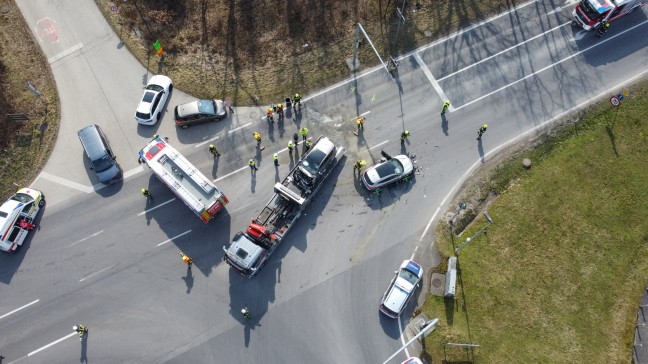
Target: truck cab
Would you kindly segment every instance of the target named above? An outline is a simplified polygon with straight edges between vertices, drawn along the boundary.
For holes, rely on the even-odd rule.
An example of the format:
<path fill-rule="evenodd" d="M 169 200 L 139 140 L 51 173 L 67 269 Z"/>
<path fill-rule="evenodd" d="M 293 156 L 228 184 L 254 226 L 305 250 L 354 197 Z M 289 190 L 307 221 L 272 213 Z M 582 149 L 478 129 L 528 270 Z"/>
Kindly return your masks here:
<path fill-rule="evenodd" d="M 224 258 L 228 264 L 237 270 L 241 274 L 250 278 L 255 275 L 257 270 L 263 265 L 267 257 L 267 251 L 255 243 L 254 240 L 245 233 L 239 232 L 235 236 L 230 247 L 223 247 L 225 254 Z"/>

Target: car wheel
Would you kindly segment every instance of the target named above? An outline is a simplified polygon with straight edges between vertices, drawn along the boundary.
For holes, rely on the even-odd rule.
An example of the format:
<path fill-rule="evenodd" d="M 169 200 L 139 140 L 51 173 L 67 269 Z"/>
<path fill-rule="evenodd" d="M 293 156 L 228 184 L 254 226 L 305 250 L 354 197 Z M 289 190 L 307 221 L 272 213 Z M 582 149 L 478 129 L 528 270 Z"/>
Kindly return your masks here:
<path fill-rule="evenodd" d="M 190 127 L 189 126 L 188 124 L 182 124 L 181 127 L 182 129 L 186 129 Z"/>
<path fill-rule="evenodd" d="M 42 197 L 38 204 L 40 206 L 38 207 L 43 207 L 45 204 L 45 199 L 43 198 Z"/>
<path fill-rule="evenodd" d="M 159 112 L 156 117 L 156 121 L 159 121 L 161 116 L 161 115 Z"/>

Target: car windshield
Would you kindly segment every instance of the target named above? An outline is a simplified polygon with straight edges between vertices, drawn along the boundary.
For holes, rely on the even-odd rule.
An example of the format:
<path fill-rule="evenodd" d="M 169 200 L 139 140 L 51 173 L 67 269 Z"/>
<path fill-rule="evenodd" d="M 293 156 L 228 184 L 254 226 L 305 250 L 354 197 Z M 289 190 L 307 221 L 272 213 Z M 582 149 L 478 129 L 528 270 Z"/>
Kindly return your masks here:
<path fill-rule="evenodd" d="M 418 281 L 418 277 L 413 273 L 406 269 L 401 269 L 399 272 L 399 277 L 404 279 L 413 285 L 416 285 Z"/>
<path fill-rule="evenodd" d="M 155 92 L 145 92 L 145 93 L 142 100 L 144 102 L 151 103 L 154 98 L 156 94 Z"/>
<path fill-rule="evenodd" d="M 387 176 L 397 174 L 401 174 L 403 170 L 402 164 L 396 159 L 392 158 L 386 162 L 376 167 L 376 171 L 379 177 L 379 178 L 383 178 Z"/>
<path fill-rule="evenodd" d="M 137 112 L 136 115 L 136 117 L 140 119 L 147 120 L 151 118 L 151 115 L 148 113 Z"/>
<path fill-rule="evenodd" d="M 308 173 L 313 174 L 317 173 L 321 163 L 326 156 L 326 154 L 320 150 L 316 149 L 307 155 L 307 156 L 300 164 L 301 167 L 305 169 Z"/>
<path fill-rule="evenodd" d="M 164 88 L 162 86 L 154 84 L 151 84 L 146 87 L 147 90 L 152 90 L 158 92 L 162 91 Z"/>
<path fill-rule="evenodd" d="M 599 16 L 599 14 L 597 10 L 590 4 L 588 0 L 583 0 L 585 1 L 581 1 L 580 6 L 581 4 L 581 9 L 590 20 L 597 20 Z"/>
<path fill-rule="evenodd" d="M 17 193 L 10 198 L 13 200 L 15 200 L 24 203 L 28 203 L 33 201 L 34 199 L 30 196 L 26 194 L 21 193 Z"/>
<path fill-rule="evenodd" d="M 198 103 L 198 109 L 199 113 L 203 113 L 213 115 L 215 114 L 215 102 L 212 100 L 200 100 L 196 103 Z"/>
<path fill-rule="evenodd" d="M 113 165 L 112 161 L 110 157 L 106 155 L 100 159 L 99 159 L 92 161 L 93 167 L 94 168 L 96 172 L 102 172 L 108 169 Z"/>

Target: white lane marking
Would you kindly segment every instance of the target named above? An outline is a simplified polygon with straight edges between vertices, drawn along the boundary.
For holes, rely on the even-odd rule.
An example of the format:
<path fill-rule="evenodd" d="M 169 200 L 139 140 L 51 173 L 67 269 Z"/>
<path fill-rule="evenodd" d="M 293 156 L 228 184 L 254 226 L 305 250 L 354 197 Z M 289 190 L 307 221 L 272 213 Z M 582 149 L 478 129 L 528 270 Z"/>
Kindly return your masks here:
<path fill-rule="evenodd" d="M 442 99 L 443 100 L 449 100 L 427 66 L 421 58 L 419 54 L 415 53 L 413 56 L 416 61 L 434 88 Z M 455 110 L 452 104 L 451 104 L 448 111 L 452 112 Z"/>
<path fill-rule="evenodd" d="M 457 108 L 457 110 L 470 105 L 512 86 L 527 79 L 551 68 L 559 64 L 577 56 L 604 43 L 614 39 L 615 38 L 638 27 L 648 23 L 648 20 L 647 20 L 610 37 L 593 45 L 575 53 L 565 58 L 550 65 L 532 73 L 524 77 L 506 85 L 496 90 L 484 95 L 461 106 Z"/>
<path fill-rule="evenodd" d="M 156 245 L 158 247 L 167 243 L 185 235 L 191 232 L 193 230 L 189 230 L 187 231 L 169 239 Z"/>
<path fill-rule="evenodd" d="M 628 84 L 633 82 L 647 74 L 648 74 L 648 69 L 638 74 L 609 88 L 597 95 L 579 104 L 574 107 L 559 114 L 552 118 L 517 136 L 485 153 L 484 157 L 476 160 L 466 171 L 448 193 L 442 201 L 428 223 L 426 228 L 418 241 L 421 242 L 426 234 L 430 226 L 436 217 L 439 211 L 444 205 L 447 200 L 451 197 L 463 182 L 467 179 L 474 169 L 483 164 L 481 160 L 487 158 L 521 139 L 525 138 L 529 135 L 560 119 L 566 115 L 575 111 L 581 109 L 599 99 L 609 96 L 610 90 L 617 90 Z"/>
<path fill-rule="evenodd" d="M 418 249 L 418 245 L 417 245 L 414 250 L 414 251 L 410 257 L 409 261 L 410 260 L 414 260 L 415 255 Z"/>
<path fill-rule="evenodd" d="M 38 176 L 48 180 L 79 191 L 86 193 L 90 193 L 94 191 L 94 188 L 86 186 L 76 182 L 72 181 L 50 174 L 46 172 L 42 171 Z"/>
<path fill-rule="evenodd" d="M 390 140 L 385 140 L 387 141 L 384 141 L 368 149 L 369 150 L 375 149 L 376 148 L 382 145 L 383 145 L 389 141 Z"/>
<path fill-rule="evenodd" d="M 252 122 L 250 122 L 248 123 L 236 128 L 229 131 L 227 132 L 231 134 L 232 133 L 239 130 L 244 128 L 252 124 Z"/>
<path fill-rule="evenodd" d="M 138 213 L 137 217 L 138 216 L 140 216 L 144 214 L 154 210 L 167 204 L 174 201 L 175 199 L 176 198 L 172 198 L 172 199 L 162 203 L 156 206 L 142 212 Z"/>
<path fill-rule="evenodd" d="M 66 246 L 66 247 L 70 247 L 78 244 L 82 242 L 87 240 L 88 239 L 96 236 L 102 233 L 105 230 L 101 230 L 87 237 L 81 239 L 71 244 Z"/>
<path fill-rule="evenodd" d="M 48 62 L 51 64 L 75 52 L 80 49 L 84 47 L 83 43 L 79 43 L 75 45 L 53 56 L 49 58 L 48 57 Z"/>
<path fill-rule="evenodd" d="M 552 32 L 557 29 L 571 24 L 571 21 L 564 23 L 549 30 L 543 33 L 537 35 L 522 42 L 517 44 L 497 53 L 490 56 L 470 65 L 463 68 L 445 76 L 436 81 L 442 81 L 457 74 L 476 66 L 491 59 L 509 51 L 529 42 L 535 39 L 543 36 L 548 33 Z"/>
<path fill-rule="evenodd" d="M 214 180 L 213 181 L 213 182 L 217 182 L 221 180 L 234 174 L 244 170 L 244 169 L 248 168 L 250 168 L 246 166 L 232 172 L 224 176 L 218 178 Z"/>
<path fill-rule="evenodd" d="M 106 271 L 116 266 L 118 264 L 114 264 L 110 266 L 100 270 L 101 271 L 96 272 L 85 277 L 79 280 L 79 282 L 82 282 L 97 275 Z"/>
<path fill-rule="evenodd" d="M 33 301 L 18 308 L 1 316 L 0 315 L 0 319 L 2 319 L 25 308 L 26 308 L 40 301 L 37 299 Z"/>
<path fill-rule="evenodd" d="M 124 172 L 123 178 L 126 179 L 143 171 L 144 171 L 144 167 L 143 166 L 139 166 L 137 167 L 132 169 L 128 171 Z"/>
<path fill-rule="evenodd" d="M 28 357 L 33 355 L 54 345 L 77 334 L 76 332 L 73 332 L 59 339 L 40 348 L 36 350 L 31 352 L 27 355 Z"/>
<path fill-rule="evenodd" d="M 485 25 L 499 18 L 537 2 L 537 0 L 533 0 L 516 7 L 515 7 L 505 12 L 474 25 L 440 39 L 435 42 L 416 49 L 396 59 L 400 61 L 429 48 L 445 42 L 450 39 L 454 38 L 481 26 Z M 373 73 L 384 69 L 384 65 L 379 65 L 355 77 L 341 81 L 312 95 L 302 98 L 302 102 L 308 101 L 338 88 L 342 87 L 359 79 L 367 76 Z"/>
<path fill-rule="evenodd" d="M 221 137 L 219 136 L 215 136 L 217 137 L 212 138 L 200 143 L 195 145 L 195 149 L 196 148 L 200 147 L 208 143 L 218 139 Z"/>
<path fill-rule="evenodd" d="M 401 337 L 402 346 L 405 348 L 405 353 L 408 359 L 410 356 L 406 346 L 405 347 L 406 342 L 405 343 L 405 338 L 402 331 L 402 325 L 401 318 L 399 315 L 398 320 L 398 325 L 400 330 L 401 328 L 401 332 L 400 339 Z"/>

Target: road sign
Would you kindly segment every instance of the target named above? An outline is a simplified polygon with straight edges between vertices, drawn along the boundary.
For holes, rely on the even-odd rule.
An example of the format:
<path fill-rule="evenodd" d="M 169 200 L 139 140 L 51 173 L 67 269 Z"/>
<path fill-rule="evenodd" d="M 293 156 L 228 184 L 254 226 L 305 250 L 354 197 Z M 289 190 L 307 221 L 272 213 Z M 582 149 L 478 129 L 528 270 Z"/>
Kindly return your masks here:
<path fill-rule="evenodd" d="M 620 105 L 620 101 L 618 97 L 614 96 L 613 95 L 610 99 L 610 104 L 611 102 L 612 106 L 617 107 Z"/>
<path fill-rule="evenodd" d="M 59 42 L 59 37 L 57 28 L 55 22 L 49 18 L 46 17 L 41 19 L 37 22 L 36 29 L 39 36 L 43 41 L 47 40 L 51 43 Z"/>

